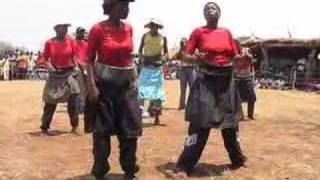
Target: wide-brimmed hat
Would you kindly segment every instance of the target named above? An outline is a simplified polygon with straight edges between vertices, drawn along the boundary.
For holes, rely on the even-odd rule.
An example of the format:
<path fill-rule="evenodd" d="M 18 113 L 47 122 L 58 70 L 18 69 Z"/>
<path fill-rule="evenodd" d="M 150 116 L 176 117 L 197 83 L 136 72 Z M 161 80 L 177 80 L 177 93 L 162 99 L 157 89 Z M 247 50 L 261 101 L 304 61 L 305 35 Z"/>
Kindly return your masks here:
<path fill-rule="evenodd" d="M 181 42 L 185 43 L 188 42 L 188 38 L 184 37 L 182 37 L 180 41 Z"/>
<path fill-rule="evenodd" d="M 150 20 L 144 27 L 146 28 L 150 28 L 151 25 L 154 24 L 152 25 L 157 25 L 159 28 L 160 29 L 164 28 L 163 27 L 162 23 L 160 22 L 161 21 L 153 18 L 151 19 Z"/>
<path fill-rule="evenodd" d="M 55 28 L 59 26 L 67 26 L 67 27 L 71 26 L 71 25 L 70 21 L 69 21 L 64 18 L 57 17 L 53 20 L 52 24 L 53 22 L 54 28 Z"/>
<path fill-rule="evenodd" d="M 65 26 L 70 27 L 72 25 L 69 23 L 58 23 L 54 25 L 54 29 L 55 28 L 59 26 Z"/>

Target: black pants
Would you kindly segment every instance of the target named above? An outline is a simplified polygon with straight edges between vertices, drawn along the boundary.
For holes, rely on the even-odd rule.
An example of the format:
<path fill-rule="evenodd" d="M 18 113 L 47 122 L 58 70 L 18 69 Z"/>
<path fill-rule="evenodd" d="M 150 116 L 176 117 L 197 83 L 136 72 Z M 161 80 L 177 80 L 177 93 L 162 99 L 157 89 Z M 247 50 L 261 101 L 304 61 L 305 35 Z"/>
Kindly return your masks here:
<path fill-rule="evenodd" d="M 108 161 L 108 157 L 110 156 L 111 150 L 110 140 L 110 136 L 104 133 L 93 132 L 93 146 L 94 164 L 92 168 L 92 174 L 97 178 L 103 178 L 103 177 L 110 169 L 110 167 Z M 139 167 L 136 163 L 137 138 L 128 138 L 118 135 L 117 137 L 119 142 L 120 154 L 120 163 L 123 170 L 126 174 L 132 174 L 132 175 L 139 171 Z"/>
<path fill-rule="evenodd" d="M 155 100 L 149 100 L 149 105 L 147 110 L 150 115 L 150 116 L 154 116 L 157 112 L 160 116 L 162 113 L 162 101 L 159 99 Z M 140 100 L 140 106 L 144 106 L 145 104 L 145 100 Z"/>
<path fill-rule="evenodd" d="M 210 129 L 201 129 L 196 132 L 192 132 L 189 127 L 189 135 L 187 139 L 186 140 L 185 146 L 183 151 L 179 158 L 177 166 L 188 173 L 190 173 L 200 158 L 207 141 L 208 137 L 209 137 Z M 228 129 L 225 129 L 221 130 L 223 139 L 224 140 L 224 144 L 227 151 L 232 164 L 237 164 L 243 161 L 244 156 L 241 149 L 238 134 L 238 128 L 232 128 Z"/>
<path fill-rule="evenodd" d="M 162 102 L 159 98 L 159 100 L 151 100 L 148 108 L 148 111 L 151 116 L 155 116 L 153 115 L 157 114 L 161 115 L 162 113 Z"/>
<path fill-rule="evenodd" d="M 71 126 L 75 128 L 76 127 L 78 126 L 79 121 L 77 105 L 78 99 L 78 95 L 71 95 L 68 102 L 68 112 Z M 46 103 L 44 107 L 44 109 L 42 119 L 42 124 L 40 128 L 43 130 L 48 130 L 50 127 L 55 110 L 56 110 L 57 104 L 50 104 Z"/>
<path fill-rule="evenodd" d="M 240 97 L 243 102 L 253 103 L 257 100 L 256 95 L 254 88 L 253 80 L 251 79 L 239 79 L 235 81 L 237 89 L 239 90 Z"/>
<path fill-rule="evenodd" d="M 256 94 L 254 89 L 254 85 L 252 79 L 239 79 L 235 81 L 236 83 L 237 88 L 239 91 L 239 92 L 242 102 L 247 102 L 248 104 L 248 116 L 249 118 L 253 118 L 254 114 L 254 110 L 256 99 L 257 99 Z M 244 117 L 243 114 L 243 110 L 242 113 L 242 117 Z"/>

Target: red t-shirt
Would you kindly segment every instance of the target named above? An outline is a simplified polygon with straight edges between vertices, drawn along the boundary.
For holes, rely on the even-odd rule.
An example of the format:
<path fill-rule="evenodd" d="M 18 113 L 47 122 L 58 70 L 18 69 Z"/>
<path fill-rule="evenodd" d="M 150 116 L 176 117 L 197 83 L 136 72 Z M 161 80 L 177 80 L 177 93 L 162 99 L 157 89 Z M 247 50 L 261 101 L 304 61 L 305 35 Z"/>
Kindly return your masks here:
<path fill-rule="evenodd" d="M 131 25 L 126 23 L 122 23 L 123 26 L 119 28 L 111 26 L 109 22 L 104 21 L 100 22 L 93 26 L 89 33 L 88 42 L 88 56 L 89 61 L 93 61 L 96 59 L 96 55 L 98 55 L 98 60 L 99 62 L 113 66 L 122 67 L 127 67 L 132 65 L 133 61 L 131 57 L 131 54 L 133 50 L 133 46 L 132 35 L 133 34 Z"/>
<path fill-rule="evenodd" d="M 199 52 L 206 53 L 206 58 L 209 63 L 219 66 L 228 66 L 230 63 L 230 59 L 234 57 L 234 56 L 238 54 L 238 49 L 230 31 L 224 28 L 210 29 L 206 27 L 201 27 L 194 30 L 191 35 L 187 45 L 186 52 L 190 54 L 194 54 L 195 50 L 198 48 Z"/>
<path fill-rule="evenodd" d="M 87 60 L 88 42 L 84 40 L 76 40 L 75 43 L 75 51 L 76 57 L 77 59 L 79 64 L 84 65 L 85 65 Z"/>
<path fill-rule="evenodd" d="M 73 59 L 75 55 L 74 40 L 70 37 L 66 37 L 64 41 L 63 42 L 59 41 L 58 41 L 54 38 L 48 40 L 45 44 L 45 46 L 43 54 L 44 58 L 46 61 L 50 60 L 51 64 L 56 68 L 67 68 L 72 67 L 75 65 L 73 61 Z"/>

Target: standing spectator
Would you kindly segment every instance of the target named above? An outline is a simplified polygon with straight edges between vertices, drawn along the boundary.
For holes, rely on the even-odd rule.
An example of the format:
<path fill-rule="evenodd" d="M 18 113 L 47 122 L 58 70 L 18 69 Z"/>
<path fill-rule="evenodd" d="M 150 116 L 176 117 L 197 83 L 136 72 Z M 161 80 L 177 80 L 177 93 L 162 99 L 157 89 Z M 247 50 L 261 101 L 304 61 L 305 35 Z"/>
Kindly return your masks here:
<path fill-rule="evenodd" d="M 4 80 L 6 81 L 9 80 L 9 65 L 8 54 L 6 53 L 1 57 L 0 58 L 0 75 L 3 79 Z"/>
<path fill-rule="evenodd" d="M 16 71 L 17 67 L 16 69 L 17 61 L 17 51 L 15 52 L 11 51 L 10 50 L 8 59 L 9 63 L 9 80 L 13 80 L 16 79 Z"/>
<path fill-rule="evenodd" d="M 18 71 L 17 69 L 18 73 L 18 79 L 23 80 L 21 79 L 25 79 L 28 71 L 29 55 L 29 53 L 22 52 L 20 56 L 19 55 L 17 65 Z"/>
<path fill-rule="evenodd" d="M 239 91 L 242 102 L 247 102 L 248 104 L 248 112 L 247 114 L 249 119 L 254 120 L 254 110 L 256 99 L 256 94 L 254 88 L 253 75 L 252 71 L 253 63 L 253 57 L 251 53 L 249 48 L 241 48 L 241 55 L 244 57 L 235 61 L 234 62 L 234 70 L 236 86 Z M 241 118 L 244 119 L 244 117 Z"/>
<path fill-rule="evenodd" d="M 30 52 L 29 56 L 28 71 L 30 73 L 34 71 L 35 69 L 35 64 L 37 60 L 38 57 L 36 56 L 38 55 L 32 52 Z"/>
<path fill-rule="evenodd" d="M 183 56 L 184 51 L 185 53 L 186 46 L 188 41 L 187 38 L 182 38 L 180 42 L 180 48 L 178 52 L 173 58 L 173 59 L 180 60 L 179 76 L 180 82 L 180 93 L 179 110 L 183 110 L 185 109 L 186 97 L 186 90 L 189 85 L 189 90 L 190 90 L 196 78 L 196 72 L 194 64 L 185 62 L 182 60 Z"/>

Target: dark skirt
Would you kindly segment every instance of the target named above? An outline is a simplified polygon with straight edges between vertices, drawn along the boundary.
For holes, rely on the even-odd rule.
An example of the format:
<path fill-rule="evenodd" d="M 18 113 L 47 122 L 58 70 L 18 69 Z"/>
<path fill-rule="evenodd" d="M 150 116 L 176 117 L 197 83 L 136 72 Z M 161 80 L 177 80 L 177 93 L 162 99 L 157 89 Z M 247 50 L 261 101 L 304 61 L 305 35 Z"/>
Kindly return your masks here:
<path fill-rule="evenodd" d="M 85 125 L 86 132 L 94 131 L 100 133 L 104 133 L 108 135 L 118 135 L 129 138 L 133 137 L 137 137 L 142 135 L 142 119 L 140 110 L 139 106 L 138 95 L 138 91 L 136 86 L 134 82 L 134 75 L 130 73 L 124 73 L 127 75 L 123 76 L 119 72 L 120 76 L 115 76 L 111 75 L 108 79 L 98 77 L 96 84 L 98 89 L 100 93 L 99 97 L 98 102 L 93 102 L 87 101 L 85 109 L 85 122 L 94 122 L 93 128 L 90 124 Z M 121 69 L 116 71 L 122 71 Z M 124 71 L 130 71 L 129 69 Z"/>
<path fill-rule="evenodd" d="M 80 89 L 78 80 L 77 79 L 77 72 L 72 68 L 67 68 L 65 69 L 58 69 L 54 72 L 50 72 L 48 80 L 47 80 L 43 91 L 43 95 L 42 98 L 45 103 L 53 104 L 69 102 L 68 101 L 71 95 L 80 93 Z"/>
<path fill-rule="evenodd" d="M 256 100 L 256 94 L 254 88 L 253 80 L 250 78 L 237 78 L 235 82 L 236 82 L 236 87 L 239 91 L 240 97 L 242 102 L 255 102 Z"/>
<path fill-rule="evenodd" d="M 206 128 L 214 128 L 221 129 L 232 128 L 237 127 L 241 116 L 241 104 L 239 94 L 236 89 L 234 81 L 231 67 L 222 68 L 220 67 L 201 67 L 199 75 L 196 80 L 191 89 L 187 104 L 186 111 L 186 120 L 190 122 L 190 128 L 196 130 Z"/>

